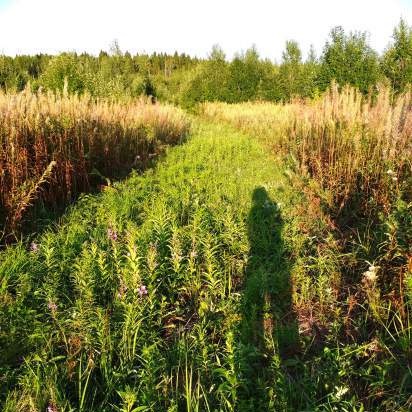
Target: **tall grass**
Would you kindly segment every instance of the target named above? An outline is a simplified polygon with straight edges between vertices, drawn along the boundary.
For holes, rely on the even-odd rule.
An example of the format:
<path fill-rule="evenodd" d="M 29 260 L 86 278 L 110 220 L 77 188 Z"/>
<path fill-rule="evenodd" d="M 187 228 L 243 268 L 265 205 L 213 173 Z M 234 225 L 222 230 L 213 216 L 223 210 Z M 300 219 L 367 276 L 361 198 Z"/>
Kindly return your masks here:
<path fill-rule="evenodd" d="M 344 365 L 348 355 L 357 357 L 360 376 L 348 378 L 349 384 L 361 399 L 367 392 L 369 399 L 385 400 L 387 410 L 410 410 L 411 398 L 403 408 L 398 406 L 394 394 L 398 387 L 411 391 L 412 377 L 410 365 L 412 326 L 412 97 L 409 92 L 395 97 L 384 86 L 377 95 L 366 98 L 353 88 L 333 85 L 327 93 L 315 101 L 296 101 L 289 104 L 253 103 L 235 104 L 209 103 L 202 106 L 203 114 L 210 119 L 227 122 L 262 141 L 283 161 L 292 187 L 305 193 L 306 203 L 298 206 L 299 230 L 307 233 L 309 247 L 299 258 L 299 269 L 292 274 L 293 299 L 302 334 L 315 330 L 313 341 L 325 346 L 340 369 L 341 376 L 348 376 Z M 333 402 L 341 402 L 340 389 L 348 387 L 339 385 L 335 388 L 339 394 Z M 374 362 L 383 362 L 377 370 L 370 365 Z M 321 222 L 326 223 L 327 230 L 319 226 Z M 372 384 L 364 382 L 365 375 Z M 376 404 L 371 410 L 379 410 Z"/>
<path fill-rule="evenodd" d="M 183 112 L 171 106 L 154 105 L 147 101 L 142 100 L 130 101 L 126 104 L 113 101 L 94 100 L 89 97 L 64 94 L 35 94 L 27 90 L 18 94 L 7 94 L 0 92 L 0 218 L 2 213 L 8 230 L 14 229 L 23 212 L 38 196 L 50 204 L 70 201 L 81 192 L 89 190 L 94 181 L 108 177 L 123 175 L 133 168 L 143 168 L 152 157 L 158 155 L 164 145 L 175 144 L 182 140 L 188 131 L 189 123 Z"/>
<path fill-rule="evenodd" d="M 383 315 L 374 268 L 362 281 L 369 301 L 360 301 L 360 294 L 351 297 L 349 308 L 339 287 L 341 255 L 327 243 L 318 241 L 331 236 L 321 214 L 314 215 L 311 198 L 290 184 L 290 173 L 257 141 L 227 125 L 199 122 L 187 143 L 171 149 L 152 171 L 131 177 L 98 194 L 81 197 L 55 230 L 49 229 L 30 241 L 7 247 L 0 255 L 0 409 L 8 412 L 41 411 L 151 411 L 155 412 L 202 411 L 242 412 L 255 411 L 408 411 L 411 405 L 412 372 L 410 366 L 411 329 L 408 317 L 399 315 L 375 328 L 373 310 Z M 318 226 L 316 237 L 303 230 L 307 221 Z M 323 313 L 331 322 L 317 322 Z M 305 319 L 304 305 L 311 311 Z"/>
<path fill-rule="evenodd" d="M 389 88 L 383 87 L 375 97 L 366 99 L 356 88 L 344 87 L 341 91 L 336 84 L 319 100 L 281 105 L 266 103 L 249 103 L 238 105 L 208 103 L 203 106 L 203 111 L 207 116 L 217 119 L 227 121 L 266 140 L 273 150 L 293 157 L 298 163 L 300 170 L 312 177 L 321 190 L 326 190 L 325 199 L 332 212 L 337 215 L 347 208 L 357 207 L 358 212 L 369 213 L 379 207 L 388 212 L 394 199 L 398 196 L 400 191 L 406 192 L 411 190 L 412 166 L 412 93 L 406 93 L 393 99 Z"/>
<path fill-rule="evenodd" d="M 267 290 L 265 269 L 269 264 L 258 265 L 261 255 L 268 259 L 273 245 L 275 263 L 279 266 L 285 251 L 281 240 L 282 222 L 275 198 L 287 206 L 290 188 L 283 189 L 282 175 L 269 160 L 269 156 L 257 142 L 226 127 L 208 125 L 199 127 L 187 143 L 172 149 L 153 171 L 131 177 L 96 195 L 83 196 L 70 210 L 56 231 L 47 231 L 34 240 L 31 247 L 26 243 L 7 247 L 0 255 L 0 409 L 8 412 L 39 411 L 144 411 L 163 412 L 277 410 L 277 391 L 260 397 L 270 383 L 271 374 L 259 364 L 276 356 L 265 339 L 269 337 L 263 326 L 263 316 L 274 317 L 275 310 L 263 306 L 262 294 L 274 296 L 280 292 Z M 276 273 L 269 274 L 287 282 L 287 273 Z M 242 297 L 243 283 L 247 283 L 247 299 Z M 260 366 L 252 370 L 248 365 L 251 360 Z M 246 340 L 251 335 L 256 336 L 256 342 Z"/>

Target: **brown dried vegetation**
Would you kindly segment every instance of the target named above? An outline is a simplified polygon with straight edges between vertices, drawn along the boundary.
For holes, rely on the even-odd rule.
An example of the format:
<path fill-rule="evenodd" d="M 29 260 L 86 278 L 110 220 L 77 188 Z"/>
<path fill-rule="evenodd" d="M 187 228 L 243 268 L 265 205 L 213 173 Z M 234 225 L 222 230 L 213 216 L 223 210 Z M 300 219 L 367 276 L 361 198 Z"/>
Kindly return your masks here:
<path fill-rule="evenodd" d="M 61 95 L 34 93 L 26 90 L 18 94 L 7 94 L 0 92 L 0 222 L 6 222 L 6 232 L 14 230 L 28 206 L 38 197 L 51 205 L 69 202 L 81 192 L 88 191 L 93 185 L 93 178 L 103 180 L 107 177 L 115 177 L 124 175 L 132 168 L 141 169 L 167 145 L 179 143 L 188 132 L 189 123 L 183 112 L 171 106 L 163 106 L 143 100 L 136 100 L 125 103 L 92 99 L 88 96 L 69 95 L 65 92 Z"/>

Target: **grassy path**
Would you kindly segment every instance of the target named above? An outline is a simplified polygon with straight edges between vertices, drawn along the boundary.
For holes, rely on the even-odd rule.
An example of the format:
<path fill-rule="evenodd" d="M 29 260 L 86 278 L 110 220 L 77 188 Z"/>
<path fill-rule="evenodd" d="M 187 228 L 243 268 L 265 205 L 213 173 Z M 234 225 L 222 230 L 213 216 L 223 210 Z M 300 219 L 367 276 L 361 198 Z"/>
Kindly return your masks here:
<path fill-rule="evenodd" d="M 134 176 L 97 196 L 86 196 L 76 204 L 57 229 L 44 234 L 29 249 L 23 246 L 10 248 L 0 256 L 1 301 L 0 324 L 0 403 L 5 411 L 59 410 L 94 411 L 247 411 L 288 410 L 288 383 L 283 364 L 298 351 L 296 323 L 291 317 L 291 294 L 289 278 L 292 262 L 286 253 L 291 226 L 286 214 L 293 197 L 283 173 L 259 144 L 226 126 L 198 123 L 188 143 L 171 149 L 156 168 L 140 176 Z"/>

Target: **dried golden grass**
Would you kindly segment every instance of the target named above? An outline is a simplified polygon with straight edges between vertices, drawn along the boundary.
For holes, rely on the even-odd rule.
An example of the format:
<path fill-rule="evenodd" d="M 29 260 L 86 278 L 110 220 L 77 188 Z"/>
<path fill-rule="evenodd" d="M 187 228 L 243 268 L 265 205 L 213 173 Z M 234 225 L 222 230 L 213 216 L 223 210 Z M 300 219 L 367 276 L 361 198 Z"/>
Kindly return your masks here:
<path fill-rule="evenodd" d="M 39 194 L 37 182 L 42 181 L 41 197 L 46 201 L 52 203 L 69 202 L 76 194 L 90 189 L 90 173 L 95 169 L 102 175 L 110 177 L 125 173 L 133 167 L 143 167 L 148 159 L 159 153 L 164 145 L 176 144 L 188 133 L 189 123 L 187 117 L 177 108 L 155 104 L 142 100 L 121 103 L 113 101 L 94 100 L 87 96 L 44 94 L 36 94 L 26 90 L 18 94 L 7 94 L 0 92 L 0 211 L 8 221 L 14 225 L 20 216 L 18 210 L 29 193 Z M 47 177 L 47 184 L 41 179 L 51 162 L 57 162 Z"/>
<path fill-rule="evenodd" d="M 203 112 L 208 117 L 229 122 L 246 131 L 251 132 L 263 139 L 277 152 L 292 156 L 297 160 L 302 172 L 310 176 L 325 190 L 330 194 L 329 205 L 334 212 L 338 213 L 344 208 L 356 204 L 364 213 L 368 213 L 368 208 L 378 206 L 388 210 L 395 193 L 411 191 L 412 159 L 412 93 L 406 93 L 393 100 L 389 88 L 383 87 L 374 99 L 366 98 L 354 88 L 348 87 L 339 90 L 337 85 L 332 85 L 329 91 L 318 100 L 282 105 L 267 103 L 247 103 L 236 105 L 217 103 L 208 103 L 203 106 Z"/>

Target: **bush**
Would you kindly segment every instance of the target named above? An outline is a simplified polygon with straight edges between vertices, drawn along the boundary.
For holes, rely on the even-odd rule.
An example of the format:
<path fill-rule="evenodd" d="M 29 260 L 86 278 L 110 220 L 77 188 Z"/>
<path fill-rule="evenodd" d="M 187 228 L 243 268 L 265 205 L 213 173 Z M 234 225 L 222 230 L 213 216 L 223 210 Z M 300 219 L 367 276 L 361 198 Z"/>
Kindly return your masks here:
<path fill-rule="evenodd" d="M 74 54 L 61 54 L 50 61 L 45 71 L 40 78 L 40 84 L 46 89 L 54 91 L 63 91 L 67 82 L 67 91 L 70 93 L 83 93 L 85 86 L 85 76 Z"/>

